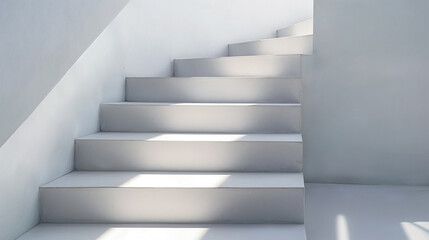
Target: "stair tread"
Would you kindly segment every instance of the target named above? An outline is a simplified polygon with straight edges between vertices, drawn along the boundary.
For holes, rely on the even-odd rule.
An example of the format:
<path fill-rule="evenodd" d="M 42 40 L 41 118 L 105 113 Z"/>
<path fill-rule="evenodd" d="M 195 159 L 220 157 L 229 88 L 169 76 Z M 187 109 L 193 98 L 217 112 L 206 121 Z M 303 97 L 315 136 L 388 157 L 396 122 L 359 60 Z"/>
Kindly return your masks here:
<path fill-rule="evenodd" d="M 122 172 L 74 171 L 47 184 L 40 187 L 45 188 L 304 188 L 303 173 L 260 173 L 224 172 Z"/>
<path fill-rule="evenodd" d="M 313 34 L 313 18 L 309 18 L 307 19 L 299 22 L 284 28 L 280 29 L 277 30 L 277 37 L 299 36 Z"/>
<path fill-rule="evenodd" d="M 125 105 L 132 106 L 136 105 L 141 106 L 301 106 L 301 104 L 299 103 L 179 103 L 159 102 L 115 102 L 111 103 L 102 103 L 102 105 Z"/>
<path fill-rule="evenodd" d="M 292 79 L 301 78 L 301 76 L 289 76 L 275 77 L 271 76 L 263 77 L 255 76 L 257 77 L 126 77 L 127 81 L 128 79 L 133 80 L 137 80 L 141 79 L 142 80 L 161 79 L 166 79 L 185 80 L 192 79 L 203 80 L 208 79 L 206 80 L 225 79 Z"/>
<path fill-rule="evenodd" d="M 269 58 L 284 57 L 288 57 L 288 56 L 292 57 L 297 56 L 302 56 L 307 54 L 279 54 L 275 55 L 269 54 L 262 54 L 264 55 L 260 55 L 242 56 L 224 56 L 220 57 L 196 58 L 177 58 L 173 60 L 177 61 L 188 61 L 211 60 L 221 60 L 236 59 L 243 58 L 241 59 L 252 58 Z"/>
<path fill-rule="evenodd" d="M 182 134 L 180 133 L 176 134 L 154 133 L 145 133 L 123 132 L 100 132 L 83 137 L 77 139 L 80 140 L 108 140 L 151 141 L 184 141 L 188 142 L 192 141 L 219 142 L 269 142 L 273 141 L 290 142 L 302 142 L 302 138 L 301 134 L 214 134 L 199 134 L 190 133 Z"/>
<path fill-rule="evenodd" d="M 259 43 L 272 42 L 281 41 L 279 42 L 286 40 L 286 39 L 301 38 L 312 36 L 314 35 L 312 34 L 305 34 L 307 35 L 289 36 L 283 37 L 271 38 L 256 40 L 250 41 L 240 42 L 229 44 L 230 45 L 248 44 Z M 293 55 L 297 55 L 295 54 L 290 54 Z"/>
<path fill-rule="evenodd" d="M 78 240 L 111 240 L 115 239 L 128 240 L 142 240 L 146 239 L 171 240 L 198 240 L 202 239 L 207 240 L 260 240 L 265 239 L 278 240 L 286 238 L 290 240 L 306 240 L 304 225 L 298 224 L 40 224 L 17 239 L 19 240 L 55 240 L 59 239 Z"/>

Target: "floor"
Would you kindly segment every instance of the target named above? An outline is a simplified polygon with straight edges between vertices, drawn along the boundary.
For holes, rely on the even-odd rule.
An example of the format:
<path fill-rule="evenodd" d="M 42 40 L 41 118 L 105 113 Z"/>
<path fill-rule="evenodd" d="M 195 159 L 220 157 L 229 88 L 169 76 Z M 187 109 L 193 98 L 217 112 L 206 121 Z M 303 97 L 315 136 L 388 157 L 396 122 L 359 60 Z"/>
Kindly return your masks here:
<path fill-rule="evenodd" d="M 306 183 L 306 228 L 308 240 L 429 240 L 429 187 L 407 186 L 380 186 L 358 185 L 324 184 L 316 184 Z M 81 240 L 100 239 L 98 240 L 116 239 L 124 234 L 135 234 L 141 236 L 146 236 L 151 239 L 161 233 L 161 235 L 174 234 L 174 239 L 184 239 L 189 240 L 214 239 L 226 233 L 232 239 L 271 239 L 268 235 L 261 236 L 268 229 L 260 229 L 247 225 L 240 226 L 248 229 L 246 236 L 239 236 L 227 227 L 219 225 L 215 227 L 209 226 L 199 226 L 202 228 L 169 229 L 165 226 L 148 229 L 143 235 L 131 226 L 121 227 L 110 225 L 92 225 L 86 226 L 72 225 L 56 225 L 42 224 L 22 236 L 19 240 L 66 239 Z M 283 231 L 282 226 L 266 226 L 271 231 Z M 80 236 L 84 231 L 87 239 Z M 165 236 L 158 239 L 171 239 Z M 52 232 L 52 226 L 58 227 Z M 50 236 L 46 237 L 47 231 Z"/>
<path fill-rule="evenodd" d="M 421 240 L 429 240 L 429 187 L 407 186 L 380 186 L 358 185 L 320 184 L 306 184 L 306 220 L 305 218 L 307 236 L 308 240 Z"/>

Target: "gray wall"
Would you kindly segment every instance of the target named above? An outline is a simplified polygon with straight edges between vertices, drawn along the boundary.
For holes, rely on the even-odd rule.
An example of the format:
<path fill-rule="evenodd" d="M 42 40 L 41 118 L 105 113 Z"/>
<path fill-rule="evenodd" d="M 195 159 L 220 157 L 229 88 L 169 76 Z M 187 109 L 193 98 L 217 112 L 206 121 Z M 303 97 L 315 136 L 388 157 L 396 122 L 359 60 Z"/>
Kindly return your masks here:
<path fill-rule="evenodd" d="M 0 147 L 35 108 L 101 32 L 112 20 L 129 0 L 42 0 L 38 1 L 32 0 L 1 0 L 0 5 L 0 112 L 1 117 L 0 132 Z"/>
<path fill-rule="evenodd" d="M 314 37 L 314 56 L 307 61 L 311 69 L 304 81 L 303 119 L 305 176 L 307 182 L 326 182 L 376 184 L 429 184 L 429 29 L 427 25 L 429 21 L 429 0 L 395 0 L 385 1 L 363 0 L 315 0 L 314 13 L 315 28 Z"/>

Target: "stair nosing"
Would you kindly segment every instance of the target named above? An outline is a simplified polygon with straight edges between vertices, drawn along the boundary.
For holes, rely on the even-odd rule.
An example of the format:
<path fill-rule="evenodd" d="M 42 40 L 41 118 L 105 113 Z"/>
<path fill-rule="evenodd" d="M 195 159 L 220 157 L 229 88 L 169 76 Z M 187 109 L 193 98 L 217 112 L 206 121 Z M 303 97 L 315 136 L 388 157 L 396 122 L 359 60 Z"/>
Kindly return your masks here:
<path fill-rule="evenodd" d="M 257 43 L 267 42 L 272 41 L 278 41 L 287 39 L 298 38 L 313 36 L 315 35 L 313 34 L 306 34 L 304 35 L 291 36 L 281 37 L 269 38 L 256 40 L 248 41 L 233 43 L 228 44 L 228 46 L 244 44 Z M 304 54 L 296 54 L 299 55 L 306 55 Z M 276 54 L 277 57 L 277 55 L 281 55 L 283 54 Z M 290 54 L 291 55 L 297 55 L 295 54 Z M 270 54 L 266 54 L 264 55 L 268 55 Z M 284 54 L 284 55 L 288 55 L 288 54 Z M 249 55 L 244 55 L 247 56 Z"/>
<path fill-rule="evenodd" d="M 275 77 L 271 76 L 261 77 L 257 76 L 245 77 L 173 77 L 175 76 L 167 77 L 156 77 L 158 76 L 150 77 L 144 77 L 132 76 L 128 76 L 124 78 L 126 79 L 135 80 L 143 79 L 141 80 L 154 79 L 175 79 L 179 80 L 196 79 L 200 80 L 209 79 L 220 79 L 218 78 L 225 79 L 256 79 L 262 79 L 260 80 L 267 79 L 302 79 L 302 76 L 285 76 Z"/>
<path fill-rule="evenodd" d="M 61 188 L 74 189 L 305 189 L 303 174 L 302 172 L 289 173 L 287 172 L 215 172 L 191 171 L 181 172 L 168 171 L 146 172 L 140 171 L 136 172 L 132 171 L 73 171 L 39 187 L 40 189 L 57 189 Z M 244 182 L 239 182 L 228 185 L 222 186 L 223 182 L 209 183 L 205 186 L 190 184 L 188 180 L 177 185 L 167 186 L 172 183 L 150 186 L 151 183 L 147 184 L 142 182 L 137 184 L 146 184 L 146 186 L 124 186 L 125 182 L 120 177 L 127 177 L 126 180 L 131 180 L 144 174 L 149 175 L 162 175 L 158 178 L 148 179 L 151 180 L 158 180 L 171 175 L 191 175 L 190 178 L 194 175 L 200 176 L 221 175 L 219 176 L 227 175 L 231 176 L 242 177 Z M 254 182 L 246 182 L 246 179 L 257 177 L 263 180 L 268 179 L 269 183 L 265 185 L 259 185 Z M 82 184 L 82 180 L 78 183 L 76 179 L 82 178 L 88 182 L 88 176 L 90 177 L 97 178 L 99 182 L 91 182 L 91 178 L 89 184 Z M 273 184 L 274 180 L 278 183 L 278 180 L 290 180 L 296 182 L 282 185 L 277 185 Z M 101 177 L 109 177 L 110 181 L 113 178 L 118 177 L 121 181 L 113 179 L 113 182 L 103 182 L 104 179 L 101 180 L 100 175 L 106 175 Z M 269 177 L 278 177 L 278 179 L 269 179 Z M 112 176 L 112 174 L 116 174 L 118 176 Z M 70 179 L 64 180 L 64 178 L 72 178 Z M 266 176 L 257 176 L 262 174 Z"/>
<path fill-rule="evenodd" d="M 130 106 L 134 105 L 141 106 L 229 106 L 233 107 L 237 106 L 238 107 L 242 106 L 251 107 L 275 106 L 296 107 L 300 107 L 302 103 L 212 103 L 194 102 L 196 103 L 189 102 L 191 103 L 183 102 L 132 102 L 122 101 L 124 102 L 119 102 L 101 103 L 101 105 L 109 105 Z"/>
<path fill-rule="evenodd" d="M 207 133 L 209 134 L 203 133 L 152 133 L 130 132 L 98 132 L 82 137 L 76 138 L 77 141 L 130 141 L 153 142 L 223 142 L 227 143 L 238 142 L 277 142 L 296 143 L 303 144 L 302 134 L 298 133 L 284 134 L 241 134 Z M 161 135 L 173 135 L 177 136 L 182 135 L 184 137 L 192 135 L 206 135 L 208 139 L 210 135 L 213 136 L 237 136 L 244 135 L 244 137 L 251 135 L 250 137 L 262 136 L 266 136 L 265 140 L 256 138 L 254 139 L 245 139 L 225 140 L 213 139 L 207 140 L 201 140 L 201 138 L 197 140 L 182 139 L 178 138 L 174 140 L 172 139 L 159 139 L 157 140 L 132 138 L 131 134 L 132 135 L 150 135 L 148 134 Z M 128 134 L 127 138 L 109 138 L 109 136 L 102 138 L 91 138 L 91 136 L 104 135 L 109 135 L 107 134 L 119 135 L 123 134 L 124 135 Z M 298 139 L 269 139 L 270 135 L 272 137 L 286 136 Z"/>
<path fill-rule="evenodd" d="M 174 61 L 178 60 L 179 61 L 186 60 L 184 61 L 191 60 L 206 60 L 219 59 L 223 59 L 242 58 L 253 58 L 268 57 L 272 57 L 293 56 L 301 56 L 310 55 L 308 54 L 264 54 L 260 55 L 254 55 L 236 56 L 226 56 L 216 57 L 198 58 L 176 58 L 172 60 Z"/>

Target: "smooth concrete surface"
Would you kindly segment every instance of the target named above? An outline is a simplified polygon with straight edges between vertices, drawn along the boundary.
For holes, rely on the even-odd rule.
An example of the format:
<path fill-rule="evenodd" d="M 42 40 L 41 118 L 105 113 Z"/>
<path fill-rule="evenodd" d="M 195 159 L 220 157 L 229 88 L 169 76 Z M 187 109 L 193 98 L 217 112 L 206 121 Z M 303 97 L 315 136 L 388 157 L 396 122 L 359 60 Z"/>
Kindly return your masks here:
<path fill-rule="evenodd" d="M 388 3 L 380 1 L 362 0 L 328 0 L 315 2 L 314 31 L 314 51 L 311 77 L 306 77 L 307 72 L 304 65 L 303 88 L 303 112 L 304 168 L 306 180 L 311 182 L 383 184 L 429 185 L 429 67 L 429 29 L 424 24 L 429 22 L 429 1 L 417 0 L 412 3 L 406 0 L 393 0 Z"/>
<path fill-rule="evenodd" d="M 69 240 L 148 240 L 248 240 L 263 240 L 267 239 L 274 240 L 284 240 L 286 235 L 288 240 L 306 240 L 304 225 L 296 225 L 254 224 L 247 224 L 225 225 L 218 224 L 214 225 L 178 224 L 159 224 L 155 225 L 141 224 L 136 225 L 114 224 L 40 224 L 17 240 L 56 240 L 60 239 Z"/>
<path fill-rule="evenodd" d="M 290 76 L 297 77 L 301 76 L 301 55 L 259 55 L 257 56 L 242 56 L 228 57 L 212 58 L 190 59 L 175 59 L 173 65 L 174 72 L 172 76 L 179 77 L 273 77 Z"/>
<path fill-rule="evenodd" d="M 287 27 L 277 30 L 277 37 L 281 37 L 300 36 L 309 35 L 313 34 L 313 18 L 311 18 L 294 24 L 288 27 Z"/>
<path fill-rule="evenodd" d="M 312 15 L 312 0 L 272 0 L 269 4 L 262 0 L 222 0 L 218 1 L 198 0 L 173 1 L 167 0 L 131 0 L 120 13 L 99 36 L 93 35 L 116 6 L 121 5 L 123 1 L 107 4 L 103 1 L 42 1 L 1 1 L 1 25 L 6 24 L 11 32 L 2 32 L 2 43 L 1 65 L 6 67 L 0 72 L 13 74 L 1 78 L 0 87 L 9 93 L 0 95 L 1 103 L 10 108 L 29 88 L 32 95 L 41 97 L 39 106 L 37 101 L 29 103 L 35 109 L 0 149 L 0 179 L 4 184 L 0 186 L 1 195 L 0 202 L 0 240 L 12 240 L 38 222 L 38 187 L 43 184 L 73 169 L 73 147 L 75 138 L 96 132 L 99 128 L 97 119 L 99 102 L 123 101 L 123 76 L 172 76 L 171 58 L 216 57 L 227 54 L 227 43 L 247 41 L 254 39 L 274 37 L 274 29 L 289 25 L 295 21 Z M 39 95 L 40 91 L 45 91 L 52 76 L 42 74 L 63 71 L 54 82 L 49 93 Z M 73 58 L 78 60 L 64 69 L 65 63 Z M 63 4 L 73 7 L 69 9 L 55 7 Z M 15 66 L 26 63 L 29 68 Z M 77 16 L 80 23 L 70 20 Z M 64 32 L 70 39 L 63 40 Z M 17 55 L 24 58 L 15 62 Z M 76 29 L 81 29 L 83 34 L 78 34 Z M 93 8 L 84 8 L 91 4 Z M 40 55 L 32 51 L 41 51 Z M 44 22 L 39 24 L 40 17 Z M 92 41 L 86 42 L 92 36 Z M 17 108 L 10 111 L 22 110 Z"/>
<path fill-rule="evenodd" d="M 272 78 L 208 78 L 136 78 L 126 78 L 126 101 L 135 102 L 210 102 L 249 103 L 247 102 L 262 103 L 267 103 L 271 102 L 280 103 L 299 103 L 301 95 L 301 79 L 296 77 Z"/>
<path fill-rule="evenodd" d="M 92 43 L 109 24 L 129 0 L 88 0 L 44 1 L 18 0 L 1 0 L 0 5 L 0 113 L 1 118 L 0 131 L 0 147 L 33 111 Z"/>
<path fill-rule="evenodd" d="M 382 239 L 397 240 L 429 240 L 429 187 L 411 186 L 393 186 L 322 184 L 318 184 L 306 183 L 306 214 L 305 223 L 308 240 L 378 240 Z"/>
<path fill-rule="evenodd" d="M 41 214 L 41 222 L 70 223 L 293 223 L 302 224 L 304 215 L 304 189 L 302 173 L 174 173 L 98 172 L 73 172 L 65 176 L 45 185 L 40 188 Z"/>
<path fill-rule="evenodd" d="M 382 239 L 397 240 L 424 240 L 429 239 L 429 187 L 409 186 L 342 185 L 338 184 L 322 184 L 306 183 L 306 212 L 305 219 L 307 236 L 307 240 L 378 240 Z M 92 240 L 102 236 L 109 240 L 119 236 L 123 238 L 128 237 L 139 236 L 141 229 L 127 230 L 129 228 L 141 228 L 141 225 L 126 226 L 122 225 L 95 225 L 91 224 L 83 225 L 41 224 L 24 235 L 19 240 L 65 239 L 76 240 Z M 252 236 L 258 239 L 267 239 L 267 235 L 272 239 L 284 239 L 287 233 L 280 233 L 271 228 L 261 236 L 256 233 L 265 226 L 257 225 L 235 225 L 233 226 L 250 227 L 237 235 L 221 234 L 222 238 L 233 237 L 248 239 Z M 213 229 L 213 231 L 221 231 L 214 227 L 220 225 L 200 226 L 191 227 L 192 229 L 201 227 Z M 193 239 L 193 235 L 184 235 L 185 239 Z M 166 225 L 172 228 L 183 227 L 176 225 Z M 110 228 L 119 229 L 106 233 Z M 159 237 L 158 230 L 152 233 Z M 198 235 L 197 239 L 206 239 Z M 175 237 L 183 235 L 174 234 Z M 204 236 L 210 237 L 210 233 Z M 268 235 L 269 231 L 273 235 Z M 157 228 L 163 226 L 157 225 Z"/>
<path fill-rule="evenodd" d="M 100 171 L 104 170 L 117 171 L 247 171 L 293 172 L 302 172 L 302 140 L 300 134 L 243 134 L 239 135 L 227 134 L 181 134 L 145 133 L 115 133 L 101 132 L 76 140 L 75 148 L 75 169 L 80 170 Z"/>
<path fill-rule="evenodd" d="M 49 188 L 303 188 L 304 186 L 302 173 L 258 173 L 220 172 L 145 172 L 105 171 L 75 171 L 53 181 L 41 186 L 42 189 Z"/>
<path fill-rule="evenodd" d="M 277 134 L 282 133 L 300 133 L 301 127 L 301 113 L 300 104 L 258 103 L 145 103 L 136 103 L 125 102 L 121 103 L 102 104 L 100 107 L 100 131 L 135 132 L 186 133 L 273 133 Z"/>
<path fill-rule="evenodd" d="M 304 36 L 297 36 L 277 38 L 267 39 L 242 43 L 228 44 L 228 52 L 229 56 L 261 55 L 266 55 L 273 54 L 271 55 L 292 54 L 304 54 L 311 55 L 313 52 L 313 35 L 306 35 Z"/>

